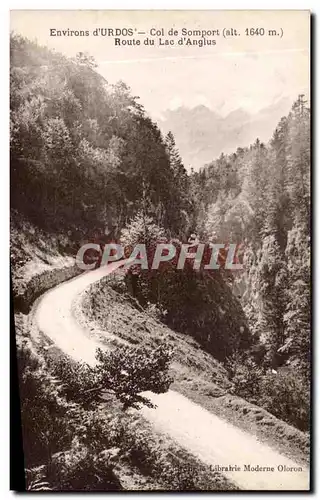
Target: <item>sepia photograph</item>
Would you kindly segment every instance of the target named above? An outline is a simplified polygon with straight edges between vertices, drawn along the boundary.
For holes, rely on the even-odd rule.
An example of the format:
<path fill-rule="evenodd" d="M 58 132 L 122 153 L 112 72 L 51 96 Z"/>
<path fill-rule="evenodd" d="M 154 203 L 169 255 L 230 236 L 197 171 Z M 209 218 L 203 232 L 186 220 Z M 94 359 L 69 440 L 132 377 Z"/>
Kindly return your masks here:
<path fill-rule="evenodd" d="M 19 423 L 11 448 L 11 461 L 18 463 L 18 444 L 21 440 L 23 487 L 11 489 L 33 492 L 181 491 L 238 493 L 242 491 L 310 491 L 311 307 L 311 167 L 310 136 L 311 116 L 310 73 L 311 15 L 306 10 L 10 10 L 10 252 L 12 308 L 11 365 L 16 373 L 11 379 Z"/>

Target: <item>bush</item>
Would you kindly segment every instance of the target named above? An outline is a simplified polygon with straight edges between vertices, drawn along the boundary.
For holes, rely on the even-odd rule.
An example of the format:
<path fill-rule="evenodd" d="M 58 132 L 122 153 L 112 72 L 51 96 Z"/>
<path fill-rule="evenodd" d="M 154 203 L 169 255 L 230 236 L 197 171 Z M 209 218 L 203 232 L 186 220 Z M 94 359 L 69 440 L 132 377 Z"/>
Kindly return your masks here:
<path fill-rule="evenodd" d="M 244 354 L 237 353 L 227 360 L 226 367 L 229 377 L 232 382 L 232 387 L 231 392 L 243 398 L 252 403 L 262 407 L 280 419 L 294 426 L 303 431 L 309 431 L 309 426 L 310 386 L 306 379 L 295 369 L 287 367 L 281 369 L 276 373 L 269 372 L 265 373 L 262 367 L 258 366 L 251 357 L 244 358 Z"/>
<path fill-rule="evenodd" d="M 47 477 L 50 484 L 54 485 L 54 490 L 67 491 L 65 490 L 78 491 L 113 491 L 122 489 L 121 484 L 117 477 L 113 471 L 114 465 L 113 460 L 118 454 L 113 450 L 107 450 L 99 453 L 83 446 L 75 445 L 68 451 L 57 455 L 48 469 Z"/>
<path fill-rule="evenodd" d="M 97 401 L 99 401 L 105 392 L 112 392 L 122 404 L 124 409 L 131 407 L 139 409 L 140 403 L 153 408 L 151 401 L 140 393 L 147 391 L 152 391 L 158 394 L 168 391 L 169 387 L 173 380 L 168 373 L 173 349 L 166 344 L 162 344 L 153 350 L 147 348 L 143 346 L 136 347 L 122 346 L 111 352 L 98 349 L 96 355 L 97 362 L 96 366 L 92 367 L 85 363 L 75 363 L 71 364 L 69 360 L 63 359 L 58 362 L 54 369 L 55 374 L 64 384 L 64 392 L 67 398 L 81 403 L 84 407 L 88 408 Z"/>
<path fill-rule="evenodd" d="M 260 405 L 277 417 L 285 421 L 303 431 L 309 431 L 310 385 L 295 369 L 291 368 L 284 371 L 280 370 L 277 374 L 269 373 L 264 376 L 260 383 L 260 393 L 261 391 Z"/>
<path fill-rule="evenodd" d="M 136 348 L 129 346 L 121 347 L 110 353 L 97 349 L 97 359 L 98 363 L 95 370 L 100 380 L 100 386 L 105 390 L 110 390 L 114 392 L 116 396 L 123 404 L 124 409 L 131 407 L 139 409 L 139 404 L 144 404 L 153 408 L 153 404 L 145 397 L 139 393 L 146 391 L 152 391 L 157 394 L 167 392 L 173 380 L 168 373 L 173 349 L 166 344 L 162 344 L 153 350 L 140 346 Z"/>
<path fill-rule="evenodd" d="M 71 443 L 73 430 L 67 415 L 68 406 L 65 400 L 61 396 L 61 390 L 47 371 L 44 365 L 27 346 L 24 344 L 17 349 L 18 358 L 20 401 L 21 407 L 24 456 L 26 467 L 31 467 L 42 464 L 51 460 L 53 454 L 63 449 Z"/>
<path fill-rule="evenodd" d="M 263 371 L 255 362 L 252 358 L 248 357 L 246 359 L 245 354 L 236 353 L 226 361 L 226 366 L 228 373 L 233 385 L 231 391 L 241 397 L 253 403 L 258 404 L 260 396 L 261 388 L 260 386 L 263 375 Z"/>

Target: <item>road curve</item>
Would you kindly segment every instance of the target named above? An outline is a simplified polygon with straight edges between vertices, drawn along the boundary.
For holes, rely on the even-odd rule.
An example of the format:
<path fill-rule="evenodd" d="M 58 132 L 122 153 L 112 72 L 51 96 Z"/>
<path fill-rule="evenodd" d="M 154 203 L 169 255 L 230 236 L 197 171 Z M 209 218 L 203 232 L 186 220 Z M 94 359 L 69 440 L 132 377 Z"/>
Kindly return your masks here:
<path fill-rule="evenodd" d="M 174 391 L 169 390 L 167 393 L 158 395 L 147 393 L 151 400 L 157 405 L 156 409 L 144 408 L 140 411 L 157 430 L 168 435 L 202 461 L 216 469 L 223 467 L 231 469 L 222 473 L 241 489 L 246 490 L 298 490 L 307 491 L 309 487 L 309 470 L 295 463 L 264 444 L 258 442 L 256 438 L 221 419 Z M 43 295 L 35 307 L 34 318 L 37 328 L 53 341 L 65 353 L 77 361 L 84 361 L 90 364 L 95 364 L 95 349 L 103 346 L 90 336 L 90 332 L 79 325 L 73 313 L 72 305 L 77 296 L 90 285 L 119 268 L 124 262 L 116 262 L 90 272 L 85 273 L 52 289 Z M 247 470 L 258 467 L 274 467 L 273 471 Z"/>

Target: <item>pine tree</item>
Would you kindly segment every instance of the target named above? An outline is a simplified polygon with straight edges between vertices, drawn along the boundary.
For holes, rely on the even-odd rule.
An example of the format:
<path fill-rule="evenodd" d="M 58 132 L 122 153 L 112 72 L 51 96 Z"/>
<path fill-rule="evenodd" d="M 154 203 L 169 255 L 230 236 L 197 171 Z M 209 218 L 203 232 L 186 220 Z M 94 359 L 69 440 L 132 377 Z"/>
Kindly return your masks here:
<path fill-rule="evenodd" d="M 172 174 L 172 179 L 170 189 L 172 193 L 172 212 L 170 216 L 170 222 L 175 234 L 174 235 L 183 239 L 190 228 L 193 212 L 193 201 L 191 195 L 191 190 L 190 181 L 176 145 L 174 137 L 171 131 L 169 131 L 165 139 L 166 149 Z"/>
<path fill-rule="evenodd" d="M 288 166 L 288 174 L 287 188 L 289 193 L 291 204 L 291 208 L 299 224 L 307 224 L 310 230 L 310 112 L 306 105 L 306 101 L 303 95 L 300 95 L 297 101 L 294 103 L 288 120 L 289 124 L 289 139 L 286 151 Z"/>
<path fill-rule="evenodd" d="M 266 234 L 263 240 L 257 268 L 258 286 L 261 313 L 259 326 L 262 338 L 268 347 L 269 355 L 269 359 L 272 360 L 276 352 L 284 343 L 285 337 L 283 316 L 285 308 L 286 270 L 286 265 L 280 247 L 274 234 Z"/>
<path fill-rule="evenodd" d="M 290 348 L 295 358 L 305 374 L 307 374 L 310 361 L 310 328 L 311 294 L 310 271 L 310 240 L 307 229 L 300 226 L 295 226 L 289 233 L 286 254 L 288 265 L 288 286 L 286 296 L 287 303 L 286 312 L 284 317 L 286 337 L 290 340 L 291 345 Z"/>

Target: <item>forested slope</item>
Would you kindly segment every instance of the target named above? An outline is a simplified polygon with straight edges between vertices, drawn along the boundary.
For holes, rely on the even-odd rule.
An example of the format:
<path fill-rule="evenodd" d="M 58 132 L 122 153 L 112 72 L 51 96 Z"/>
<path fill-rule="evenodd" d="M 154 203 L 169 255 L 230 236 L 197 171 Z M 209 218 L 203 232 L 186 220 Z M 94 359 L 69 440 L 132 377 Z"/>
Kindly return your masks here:
<path fill-rule="evenodd" d="M 281 412 L 283 418 L 294 408 L 304 404 L 308 406 L 310 363 L 310 319 L 311 297 L 310 268 L 310 111 L 302 94 L 294 104 L 288 116 L 282 118 L 268 144 L 263 144 L 258 140 L 248 148 L 240 148 L 232 155 L 222 155 L 193 176 L 193 187 L 201 201 L 197 207 L 197 229 L 204 239 L 209 236 L 218 241 L 235 241 L 243 245 L 244 259 L 244 272 L 236 276 L 233 285 L 235 293 L 239 296 L 253 336 L 258 339 L 263 348 L 259 364 L 276 370 L 281 367 L 277 378 L 269 378 L 265 392 L 275 383 L 274 392 L 282 393 L 287 400 Z M 233 359 L 233 374 L 241 378 L 252 369 L 239 353 Z M 249 396 L 247 388 L 241 387 L 242 395 Z M 272 400 L 265 404 L 272 411 Z M 296 391 L 294 401 L 288 396 Z"/>
<path fill-rule="evenodd" d="M 278 125 L 269 144 L 265 145 L 258 140 L 247 149 L 239 149 L 232 155 L 224 155 L 193 176 L 195 190 L 203 196 L 198 208 L 198 230 L 204 237 L 213 236 L 219 241 L 236 241 L 243 244 L 244 250 L 245 273 L 241 277 L 239 292 L 253 332 L 259 334 L 275 350 L 290 340 L 290 353 L 299 355 L 303 366 L 308 366 L 310 306 L 310 113 L 302 95 L 294 104 L 288 117 L 284 117 Z"/>
<path fill-rule="evenodd" d="M 170 166 L 170 161 L 165 142 L 158 128 L 145 113 L 137 98 L 131 95 L 127 86 L 122 82 L 112 86 L 96 72 L 92 58 L 81 53 L 74 59 L 69 59 L 18 36 L 11 36 L 11 205 L 26 214 L 37 225 L 51 231 L 64 229 L 76 240 L 89 237 L 96 232 L 104 234 L 106 225 L 110 235 L 116 236 L 118 231 L 143 203 L 160 224 L 176 233 L 190 225 L 191 205 L 183 185 L 188 182 L 185 170 L 176 172 Z"/>

